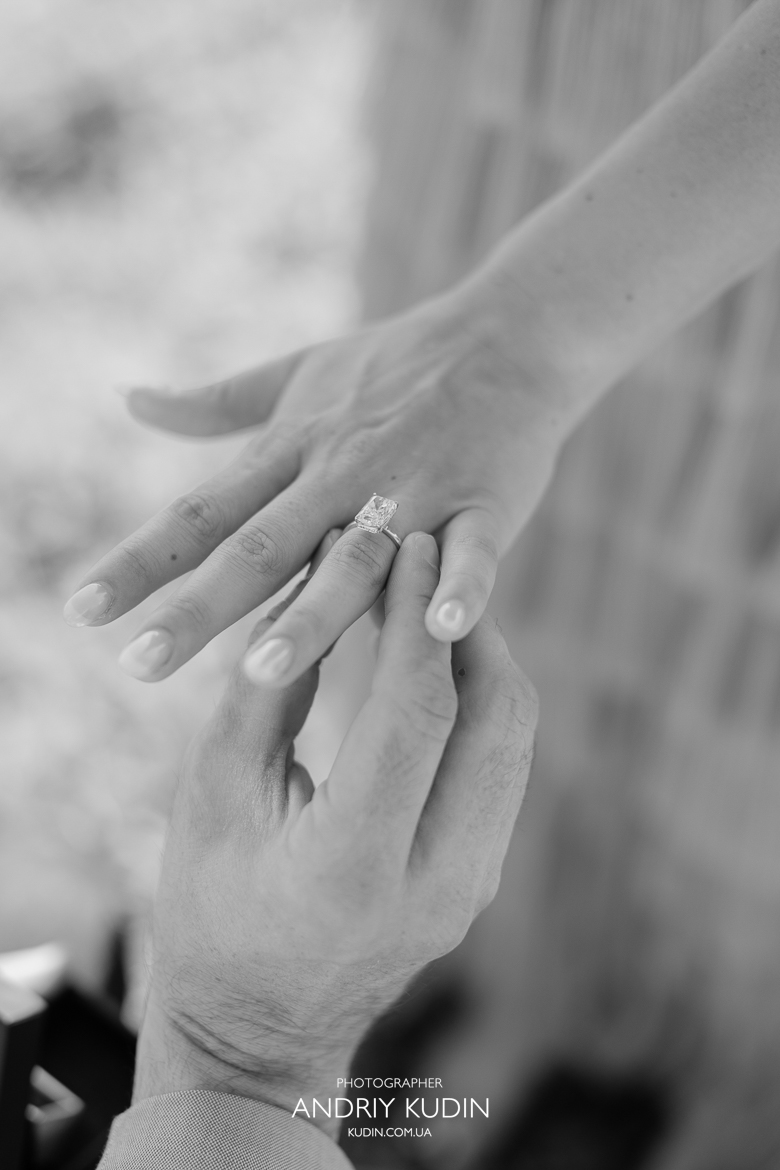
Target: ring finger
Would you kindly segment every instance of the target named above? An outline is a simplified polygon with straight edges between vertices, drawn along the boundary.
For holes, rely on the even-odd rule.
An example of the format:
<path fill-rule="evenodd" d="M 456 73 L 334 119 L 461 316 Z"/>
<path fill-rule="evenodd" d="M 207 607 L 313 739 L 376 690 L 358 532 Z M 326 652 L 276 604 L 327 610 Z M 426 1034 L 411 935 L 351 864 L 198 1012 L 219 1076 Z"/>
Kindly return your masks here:
<path fill-rule="evenodd" d="M 333 546 L 303 592 L 277 620 L 272 628 L 248 650 L 243 663 L 244 672 L 251 681 L 265 686 L 285 687 L 322 657 L 336 639 L 372 606 L 384 587 L 397 551 L 393 540 L 382 532 L 367 532 L 358 527 L 345 532 Z"/>

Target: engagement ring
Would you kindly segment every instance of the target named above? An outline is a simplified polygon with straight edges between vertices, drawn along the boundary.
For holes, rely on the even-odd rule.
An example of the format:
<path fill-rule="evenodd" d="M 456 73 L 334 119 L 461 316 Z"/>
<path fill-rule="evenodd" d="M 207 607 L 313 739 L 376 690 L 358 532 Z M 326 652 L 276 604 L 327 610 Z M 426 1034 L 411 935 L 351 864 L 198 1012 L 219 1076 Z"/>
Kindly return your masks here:
<path fill-rule="evenodd" d="M 401 544 L 401 538 L 387 527 L 398 507 L 398 502 L 374 493 L 369 500 L 356 515 L 354 521 L 347 526 L 346 531 L 356 527 L 364 531 L 372 533 L 384 533 L 400 550 Z"/>

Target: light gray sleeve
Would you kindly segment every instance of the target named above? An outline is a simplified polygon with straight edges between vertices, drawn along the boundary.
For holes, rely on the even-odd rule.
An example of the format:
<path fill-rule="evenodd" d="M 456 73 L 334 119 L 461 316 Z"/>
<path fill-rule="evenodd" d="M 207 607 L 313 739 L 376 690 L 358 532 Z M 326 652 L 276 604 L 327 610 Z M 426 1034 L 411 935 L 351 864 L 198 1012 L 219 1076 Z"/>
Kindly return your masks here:
<path fill-rule="evenodd" d="M 98 1170 L 353 1170 L 351 1163 L 331 1139 L 309 1122 L 292 1117 L 280 1109 L 238 1096 L 198 1090 L 153 1097 L 139 1102 L 114 1120 L 108 1143 Z"/>

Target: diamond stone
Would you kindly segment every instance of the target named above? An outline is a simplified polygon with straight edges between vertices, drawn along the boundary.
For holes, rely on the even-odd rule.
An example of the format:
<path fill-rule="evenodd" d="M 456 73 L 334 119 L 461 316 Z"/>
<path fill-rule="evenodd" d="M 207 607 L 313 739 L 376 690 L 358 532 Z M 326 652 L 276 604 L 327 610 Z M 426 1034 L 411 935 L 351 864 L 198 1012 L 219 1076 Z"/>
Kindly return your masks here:
<path fill-rule="evenodd" d="M 398 508 L 398 503 L 375 493 L 354 518 L 358 527 L 373 532 L 381 531 L 387 525 Z"/>

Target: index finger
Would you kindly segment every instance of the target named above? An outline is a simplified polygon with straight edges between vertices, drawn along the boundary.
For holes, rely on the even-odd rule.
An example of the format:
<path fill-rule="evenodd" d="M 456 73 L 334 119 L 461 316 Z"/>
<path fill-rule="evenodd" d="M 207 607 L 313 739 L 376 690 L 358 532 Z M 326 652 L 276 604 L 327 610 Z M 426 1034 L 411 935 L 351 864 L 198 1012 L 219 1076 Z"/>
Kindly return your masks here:
<path fill-rule="evenodd" d="M 157 589 L 199 566 L 220 544 L 293 482 L 300 470 L 300 453 L 286 438 L 272 433 L 251 442 L 227 468 L 175 500 L 97 562 L 65 605 L 64 616 L 68 623 L 75 626 L 106 624 L 132 609 Z"/>

